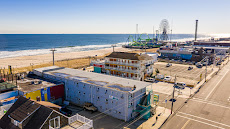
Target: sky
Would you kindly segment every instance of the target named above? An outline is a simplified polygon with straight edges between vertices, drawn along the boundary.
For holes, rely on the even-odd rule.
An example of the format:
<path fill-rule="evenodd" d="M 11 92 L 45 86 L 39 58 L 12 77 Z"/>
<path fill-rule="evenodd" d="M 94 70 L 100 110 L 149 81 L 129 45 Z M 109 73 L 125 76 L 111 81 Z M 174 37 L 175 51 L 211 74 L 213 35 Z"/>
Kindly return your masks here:
<path fill-rule="evenodd" d="M 167 19 L 174 34 L 193 34 L 195 30 L 195 20 L 199 20 L 198 31 L 201 34 L 223 34 L 230 33 L 230 15 L 229 17 L 230 10 L 229 6 L 230 4 L 230 0 L 0 0 L 0 33 L 3 34 L 130 34 L 136 32 L 136 24 L 138 24 L 138 33 L 153 33 L 153 28 L 155 30 L 159 29 L 159 26 L 162 19 Z"/>

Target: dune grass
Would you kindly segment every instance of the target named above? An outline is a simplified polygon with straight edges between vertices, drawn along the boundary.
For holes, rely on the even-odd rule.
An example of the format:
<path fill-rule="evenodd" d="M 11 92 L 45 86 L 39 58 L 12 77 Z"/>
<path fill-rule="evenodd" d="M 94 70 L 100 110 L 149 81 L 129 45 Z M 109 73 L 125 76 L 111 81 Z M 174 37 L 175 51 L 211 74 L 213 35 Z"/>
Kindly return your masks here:
<path fill-rule="evenodd" d="M 55 65 L 61 67 L 73 68 L 76 69 L 86 67 L 90 65 L 90 61 L 93 60 L 98 59 L 102 59 L 106 56 L 110 54 L 111 53 L 108 53 L 102 56 L 94 57 L 86 57 L 82 58 L 70 59 L 55 61 Z M 32 69 L 40 68 L 45 67 L 51 66 L 53 65 L 52 62 L 48 62 L 50 63 L 45 63 L 37 65 L 30 66 L 17 68 L 13 68 L 12 71 L 15 75 L 15 73 L 20 73 L 25 72 L 32 71 Z M 131 51 L 128 52 L 138 53 L 145 52 L 145 50 L 133 50 Z M 146 52 L 157 52 L 155 51 L 159 48 L 155 48 L 151 49 L 146 49 Z M 4 72 L 6 75 L 8 71 L 8 69 L 2 69 L 1 72 L 2 73 Z"/>

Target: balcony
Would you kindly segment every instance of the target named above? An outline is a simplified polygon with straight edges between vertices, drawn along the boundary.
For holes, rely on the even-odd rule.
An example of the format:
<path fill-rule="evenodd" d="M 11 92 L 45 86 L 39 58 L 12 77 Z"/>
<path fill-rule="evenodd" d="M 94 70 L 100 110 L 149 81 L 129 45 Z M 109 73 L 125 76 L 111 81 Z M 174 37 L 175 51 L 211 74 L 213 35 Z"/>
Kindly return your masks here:
<path fill-rule="evenodd" d="M 129 66 L 140 67 L 140 64 L 138 62 L 137 64 L 131 63 L 127 63 L 115 61 L 105 61 L 105 63 L 113 64 L 124 65 Z"/>
<path fill-rule="evenodd" d="M 71 128 L 72 129 L 72 128 L 77 129 L 92 129 L 93 127 L 93 120 L 91 120 L 85 117 L 78 114 L 75 115 L 70 117 L 69 116 L 68 123 L 69 125 L 62 128 L 63 129 L 67 129 Z M 51 127 L 50 129 L 52 129 Z"/>
<path fill-rule="evenodd" d="M 120 71 L 132 73 L 139 73 L 139 72 L 138 68 L 137 70 L 127 69 L 114 67 L 105 66 L 105 69 L 115 70 Z"/>

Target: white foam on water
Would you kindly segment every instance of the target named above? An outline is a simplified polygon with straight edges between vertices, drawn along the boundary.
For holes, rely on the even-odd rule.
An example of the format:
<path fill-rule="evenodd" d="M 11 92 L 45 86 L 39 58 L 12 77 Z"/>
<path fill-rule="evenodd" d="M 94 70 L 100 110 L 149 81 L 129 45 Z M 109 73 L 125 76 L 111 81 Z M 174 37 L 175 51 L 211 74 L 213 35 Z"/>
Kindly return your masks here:
<path fill-rule="evenodd" d="M 45 54 L 49 54 L 51 53 L 50 49 L 36 49 L 34 50 L 29 50 L 13 51 L 0 51 L 0 58 L 8 58 L 12 57 L 27 56 L 38 55 Z M 113 44 L 107 44 L 105 45 L 96 45 L 80 46 L 68 47 L 58 48 L 54 48 L 57 50 L 56 53 L 60 53 L 75 52 L 82 51 L 97 50 L 107 48 L 111 48 L 111 45 L 115 45 Z M 118 48 L 119 47 L 125 44 L 127 42 L 124 42 L 115 44 Z"/>

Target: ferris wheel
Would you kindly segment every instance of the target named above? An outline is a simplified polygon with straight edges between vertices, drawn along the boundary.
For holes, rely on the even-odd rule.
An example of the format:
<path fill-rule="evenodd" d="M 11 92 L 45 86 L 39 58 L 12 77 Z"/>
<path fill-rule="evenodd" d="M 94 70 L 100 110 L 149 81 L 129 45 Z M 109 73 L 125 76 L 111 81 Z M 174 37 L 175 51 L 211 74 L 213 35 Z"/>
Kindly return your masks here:
<path fill-rule="evenodd" d="M 159 29 L 160 36 L 160 40 L 169 40 L 169 36 L 168 35 L 170 31 L 169 27 L 169 23 L 167 19 L 163 19 L 160 24 Z"/>

